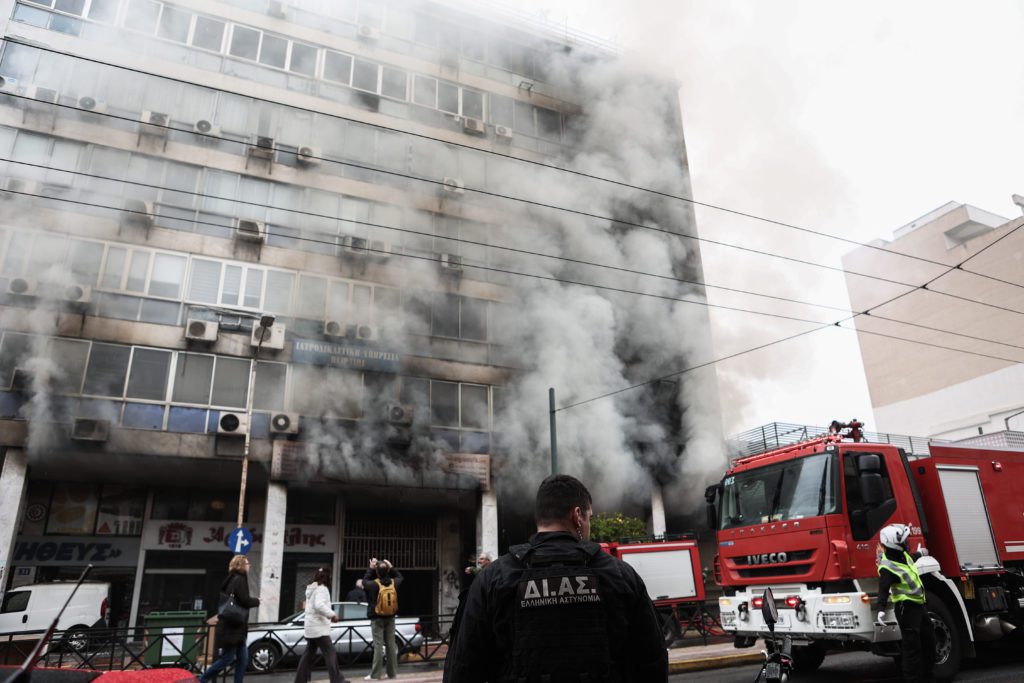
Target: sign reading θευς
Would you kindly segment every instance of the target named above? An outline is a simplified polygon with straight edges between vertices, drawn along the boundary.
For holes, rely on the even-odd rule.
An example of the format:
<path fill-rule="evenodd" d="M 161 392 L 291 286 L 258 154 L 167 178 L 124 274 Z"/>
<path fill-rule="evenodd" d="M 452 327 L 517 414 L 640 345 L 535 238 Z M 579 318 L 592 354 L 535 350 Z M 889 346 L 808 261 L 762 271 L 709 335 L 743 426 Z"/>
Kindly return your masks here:
<path fill-rule="evenodd" d="M 396 352 L 370 345 L 356 344 L 344 344 L 315 340 L 298 339 L 293 343 L 292 362 L 357 370 L 365 370 L 377 372 L 398 372 L 400 367 L 400 356 Z"/>

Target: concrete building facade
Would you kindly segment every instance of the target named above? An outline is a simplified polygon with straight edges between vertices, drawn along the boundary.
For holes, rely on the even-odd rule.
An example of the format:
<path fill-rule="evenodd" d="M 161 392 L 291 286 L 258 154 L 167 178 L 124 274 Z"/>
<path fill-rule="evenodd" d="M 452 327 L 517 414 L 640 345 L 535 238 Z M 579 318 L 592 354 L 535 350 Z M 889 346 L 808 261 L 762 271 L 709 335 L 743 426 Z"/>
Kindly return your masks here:
<path fill-rule="evenodd" d="M 873 431 L 903 433 L 954 440 L 1005 431 L 1024 431 L 1024 356 L 1020 341 L 1024 332 L 1024 232 L 1021 218 L 1008 219 L 968 205 L 951 202 L 896 230 L 893 241 L 878 240 L 871 245 L 913 257 L 907 258 L 864 247 L 846 255 L 847 285 L 853 310 L 871 312 L 856 319 L 862 356 L 874 411 Z M 891 304 L 878 306 L 908 288 L 860 276 L 874 275 L 912 284 L 923 283 L 962 263 L 960 267 Z M 898 340 L 892 337 L 919 340 L 922 344 Z M 962 349 L 978 355 L 963 353 L 950 349 Z"/>
<path fill-rule="evenodd" d="M 556 375 L 566 378 L 568 400 L 584 398 L 705 359 L 710 344 L 690 208 L 628 185 L 689 194 L 678 99 L 672 84 L 620 74 L 607 49 L 512 18 L 482 15 L 445 2 L 2 0 L 4 46 L 0 57 L 0 559 L 4 586 L 70 578 L 88 561 L 113 586 L 111 623 L 133 625 L 144 613 L 167 609 L 210 609 L 229 558 L 225 537 L 237 526 L 241 456 L 251 442 L 243 523 L 253 531 L 253 591 L 261 597 L 260 621 L 276 620 L 295 611 L 316 566 L 332 566 L 336 595 L 344 595 L 372 557 L 390 558 L 405 574 L 401 609 L 408 614 L 451 613 L 468 558 L 520 541 L 529 507 L 521 494 L 535 486 L 548 462 L 538 424 L 547 424 L 546 405 L 535 411 L 524 397 Z M 657 384 L 591 418 L 567 417 L 565 457 L 574 472 L 627 483 L 610 498 L 646 516 L 657 533 L 689 508 L 660 492 L 679 480 L 688 442 L 715 442 L 717 396 L 712 373 Z M 671 282 L 635 288 L 636 274 L 592 265 L 609 263 L 657 273 Z M 564 166 L 615 178 L 617 185 L 565 173 Z M 662 297 L 631 304 L 625 286 Z M 572 420 L 623 426 L 591 432 Z M 622 96 L 611 108 L 598 94 Z"/>

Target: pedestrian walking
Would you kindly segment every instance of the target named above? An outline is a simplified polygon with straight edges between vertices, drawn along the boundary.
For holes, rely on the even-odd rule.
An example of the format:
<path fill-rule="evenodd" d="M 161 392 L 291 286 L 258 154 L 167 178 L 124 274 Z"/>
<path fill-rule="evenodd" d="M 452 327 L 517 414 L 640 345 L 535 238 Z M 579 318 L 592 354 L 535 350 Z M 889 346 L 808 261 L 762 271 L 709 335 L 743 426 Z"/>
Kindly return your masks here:
<path fill-rule="evenodd" d="M 339 620 L 332 607 L 329 590 L 331 579 L 330 570 L 322 567 L 316 570 L 312 582 L 307 587 L 305 592 L 304 625 L 303 632 L 306 642 L 306 648 L 299 662 L 295 677 L 295 683 L 305 683 L 309 679 L 313 661 L 318 651 L 322 654 L 328 670 L 330 683 L 342 683 L 345 679 L 339 670 L 336 651 L 331 638 L 331 624 Z"/>
<path fill-rule="evenodd" d="M 598 544 L 589 542 L 592 507 L 591 494 L 579 480 L 567 475 L 551 475 L 540 484 L 536 499 L 537 533 L 525 544 L 515 546 L 478 575 L 456 615 L 444 671 L 445 683 L 499 683 L 521 681 L 639 683 L 657 683 L 667 681 L 668 665 L 659 622 L 642 580 L 631 566 L 603 552 Z"/>
<path fill-rule="evenodd" d="M 217 676 L 221 671 L 234 664 L 234 683 L 242 683 L 247 669 L 248 661 L 247 643 L 249 610 L 259 606 L 260 602 L 259 598 L 250 596 L 248 584 L 249 561 L 244 555 L 235 555 L 228 564 L 228 574 L 220 588 L 222 602 L 232 600 L 245 610 L 240 621 L 230 621 L 222 616 L 218 617 L 216 628 L 216 642 L 218 650 L 218 657 L 202 674 L 199 679 L 201 683 L 206 683 Z"/>
<path fill-rule="evenodd" d="M 398 607 L 397 598 L 397 589 L 403 581 L 403 576 L 387 559 L 380 561 L 373 557 L 363 580 L 363 587 L 367 594 L 367 610 L 371 623 L 374 650 L 372 669 L 366 680 L 380 680 L 385 670 L 389 679 L 397 678 L 397 647 L 395 633 L 395 619 Z"/>
<path fill-rule="evenodd" d="M 354 587 L 346 594 L 346 601 L 349 602 L 366 603 L 368 599 L 367 594 L 363 586 L 363 579 L 358 579 L 355 583 Z"/>
<path fill-rule="evenodd" d="M 880 533 L 882 552 L 878 560 L 879 586 L 877 623 L 881 626 L 887 626 L 887 610 L 891 599 L 896 619 L 901 631 L 901 663 L 903 680 L 909 682 L 933 682 L 935 643 L 934 628 L 926 607 L 927 598 L 924 585 L 915 564 L 915 557 L 909 553 L 907 546 L 911 528 L 902 524 L 887 525 Z M 919 548 L 918 557 L 926 552 Z"/>

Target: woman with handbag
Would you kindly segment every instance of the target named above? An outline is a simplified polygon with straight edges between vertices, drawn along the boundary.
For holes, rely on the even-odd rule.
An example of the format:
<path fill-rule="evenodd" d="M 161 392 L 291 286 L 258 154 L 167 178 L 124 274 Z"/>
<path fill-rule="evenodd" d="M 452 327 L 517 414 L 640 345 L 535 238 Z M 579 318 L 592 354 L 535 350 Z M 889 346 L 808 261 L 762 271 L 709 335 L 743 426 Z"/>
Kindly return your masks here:
<path fill-rule="evenodd" d="M 331 637 L 331 624 L 339 620 L 332 606 L 329 590 L 331 577 L 329 569 L 322 567 L 316 570 L 312 582 L 306 587 L 304 609 L 304 635 L 306 642 L 306 648 L 299 662 L 295 677 L 295 683 L 306 683 L 310 676 L 310 671 L 318 650 L 322 653 L 328 670 L 330 683 L 344 683 L 345 679 L 338 669 L 338 655 Z"/>
<path fill-rule="evenodd" d="M 249 609 L 259 606 L 260 602 L 258 598 L 250 596 L 247 575 L 250 563 L 244 555 L 235 555 L 229 563 L 229 572 L 221 587 L 220 603 L 218 607 L 216 633 L 219 656 L 203 673 L 200 678 L 201 683 L 206 683 L 217 676 L 222 670 L 234 664 L 234 683 L 242 683 L 248 664 L 247 644 Z"/>

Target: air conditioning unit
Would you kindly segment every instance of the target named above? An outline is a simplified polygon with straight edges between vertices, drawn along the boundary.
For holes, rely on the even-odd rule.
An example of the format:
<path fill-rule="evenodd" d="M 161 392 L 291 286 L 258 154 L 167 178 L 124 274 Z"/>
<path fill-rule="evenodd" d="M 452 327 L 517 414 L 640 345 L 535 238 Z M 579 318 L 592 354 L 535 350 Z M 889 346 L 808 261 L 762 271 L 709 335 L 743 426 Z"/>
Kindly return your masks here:
<path fill-rule="evenodd" d="M 369 247 L 370 255 L 379 258 L 388 258 L 393 252 L 393 245 L 389 242 L 382 240 L 370 240 Z"/>
<path fill-rule="evenodd" d="M 155 213 L 154 206 L 152 202 L 135 199 L 126 199 L 124 203 L 124 209 L 121 214 L 120 221 L 122 225 L 132 225 L 147 229 L 153 226 Z"/>
<path fill-rule="evenodd" d="M 217 341 L 219 330 L 219 323 L 211 321 L 193 318 L 189 318 L 186 323 L 185 330 L 185 338 L 188 340 L 206 342 L 213 342 Z"/>
<path fill-rule="evenodd" d="M 269 0 L 268 4 L 267 13 L 270 16 L 280 18 L 282 19 L 287 18 L 287 12 L 288 6 L 285 2 L 278 0 Z"/>
<path fill-rule="evenodd" d="M 246 413 L 222 412 L 219 417 L 217 425 L 217 435 L 243 436 L 248 432 L 248 422 Z"/>
<path fill-rule="evenodd" d="M 347 333 L 347 326 L 344 322 L 336 320 L 324 320 L 322 327 L 322 331 L 325 336 L 332 337 L 344 337 Z"/>
<path fill-rule="evenodd" d="M 320 158 L 321 154 L 319 149 L 312 146 L 304 145 L 299 147 L 296 154 L 298 163 L 304 166 L 315 166 L 320 164 L 321 160 Z"/>
<path fill-rule="evenodd" d="M 368 239 L 361 237 L 347 235 L 342 238 L 342 246 L 344 250 L 351 253 L 366 254 L 369 241 Z"/>
<path fill-rule="evenodd" d="M 21 277 L 16 277 L 9 280 L 7 286 L 7 293 L 12 295 L 23 296 L 35 296 L 38 289 L 38 284 L 34 279 Z"/>
<path fill-rule="evenodd" d="M 85 305 L 92 302 L 92 287 L 84 285 L 74 284 L 68 286 L 63 289 L 62 296 L 63 300 L 70 303 Z"/>
<path fill-rule="evenodd" d="M 253 330 L 251 336 L 251 347 L 257 347 L 260 343 L 260 336 L 262 331 L 263 336 L 262 349 L 277 350 L 283 350 L 285 343 L 285 333 L 286 329 L 283 324 L 277 323 L 268 328 L 264 332 L 262 327 L 257 324 L 253 324 Z"/>
<path fill-rule="evenodd" d="M 460 255 L 452 254 L 440 254 L 440 262 L 442 270 L 453 272 L 462 272 L 462 258 Z"/>
<path fill-rule="evenodd" d="M 271 434 L 297 434 L 299 430 L 299 421 L 300 417 L 298 413 L 282 413 L 273 413 L 270 418 L 270 430 Z"/>
<path fill-rule="evenodd" d="M 169 115 L 163 113 L 146 110 L 142 110 L 140 117 L 140 122 L 149 125 L 159 127 L 159 129 L 146 129 L 156 134 L 166 134 L 166 127 L 169 126 L 170 120 Z"/>
<path fill-rule="evenodd" d="M 15 93 L 19 90 L 19 83 L 17 79 L 13 77 L 4 75 L 0 75 L 0 92 Z"/>
<path fill-rule="evenodd" d="M 83 96 L 78 99 L 78 108 L 95 113 L 104 113 L 107 109 L 107 104 L 90 96 Z"/>
<path fill-rule="evenodd" d="M 380 36 L 380 32 L 377 28 L 367 25 L 359 25 L 357 32 L 359 38 L 364 40 L 373 41 L 379 40 Z"/>
<path fill-rule="evenodd" d="M 375 341 L 379 339 L 378 329 L 376 326 L 365 324 L 350 324 L 347 329 L 347 336 L 362 341 Z"/>
<path fill-rule="evenodd" d="M 264 242 L 266 234 L 266 224 L 262 222 L 254 220 L 240 218 L 237 221 L 234 233 L 237 239 L 254 242 Z"/>
<path fill-rule="evenodd" d="M 204 135 L 214 137 L 219 137 L 221 134 L 221 128 L 208 120 L 198 120 L 193 126 L 194 132 Z"/>
<path fill-rule="evenodd" d="M 486 128 L 484 122 L 478 119 L 467 117 L 462 117 L 462 123 L 464 132 L 474 133 L 482 135 L 486 133 Z"/>
<path fill-rule="evenodd" d="M 444 177 L 442 185 L 442 189 L 444 193 L 454 195 L 464 195 L 464 184 L 461 179 L 452 177 Z"/>
<path fill-rule="evenodd" d="M 110 429 L 110 421 L 104 419 L 82 418 L 75 418 L 73 422 L 70 435 L 73 440 L 81 441 L 100 442 L 108 441 Z"/>
<path fill-rule="evenodd" d="M 385 407 L 385 418 L 388 422 L 398 424 L 409 424 L 413 421 L 414 411 L 414 406 L 398 404 L 387 404 Z"/>
<path fill-rule="evenodd" d="M 497 125 L 495 128 L 495 133 L 496 137 L 506 140 L 511 140 L 513 137 L 513 132 L 511 128 L 507 126 L 501 125 Z"/>
<path fill-rule="evenodd" d="M 273 161 L 275 157 L 275 142 L 274 138 L 263 136 L 254 136 L 247 150 L 250 157 L 264 159 L 268 161 Z"/>
<path fill-rule="evenodd" d="M 57 90 L 40 86 L 32 85 L 27 90 L 26 95 L 30 98 L 39 101 L 49 103 L 57 103 L 59 99 L 59 93 Z"/>

